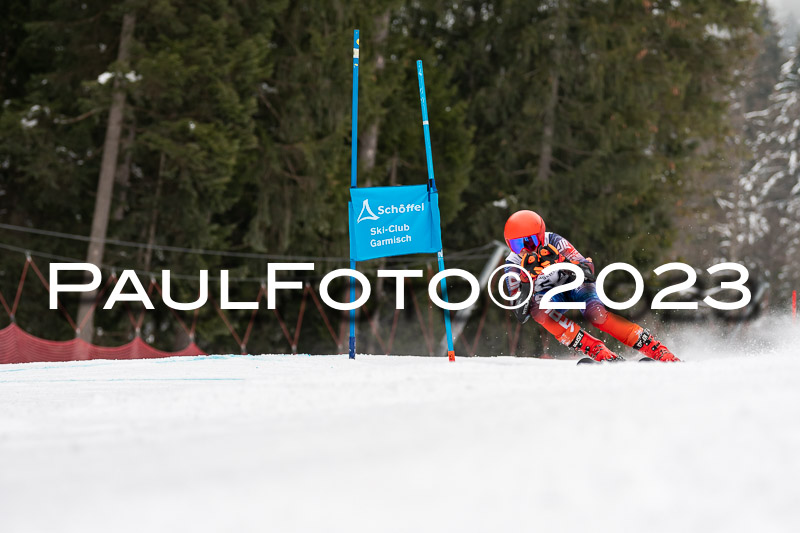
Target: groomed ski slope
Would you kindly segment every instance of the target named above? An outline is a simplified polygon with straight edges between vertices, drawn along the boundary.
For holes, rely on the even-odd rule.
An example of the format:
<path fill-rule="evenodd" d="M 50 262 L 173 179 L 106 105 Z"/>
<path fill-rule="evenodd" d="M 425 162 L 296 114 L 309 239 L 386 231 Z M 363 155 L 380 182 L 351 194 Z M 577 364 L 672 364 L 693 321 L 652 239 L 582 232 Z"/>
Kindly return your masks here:
<path fill-rule="evenodd" d="M 794 348 L 800 324 L 781 323 L 782 335 L 765 344 L 713 339 L 701 329 L 672 345 L 688 362 L 678 365 L 636 364 L 576 366 L 574 361 L 498 358 L 459 358 L 454 364 L 436 357 L 362 356 L 351 362 L 344 356 L 218 356 L 141 361 L 100 361 L 0 366 L 0 530 L 4 532 L 302 531 L 345 532 L 697 531 L 702 532 L 800 532 L 800 352 Z"/>

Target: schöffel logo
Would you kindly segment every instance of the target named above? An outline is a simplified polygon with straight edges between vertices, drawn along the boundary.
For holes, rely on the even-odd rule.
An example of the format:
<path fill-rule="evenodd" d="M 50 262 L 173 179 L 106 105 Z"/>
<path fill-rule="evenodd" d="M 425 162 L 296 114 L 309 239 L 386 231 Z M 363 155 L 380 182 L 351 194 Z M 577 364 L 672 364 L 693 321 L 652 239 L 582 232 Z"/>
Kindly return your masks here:
<path fill-rule="evenodd" d="M 379 217 L 374 214 L 370 208 L 368 203 L 368 199 L 364 199 L 361 212 L 356 222 L 359 223 L 363 220 L 377 220 Z"/>
<path fill-rule="evenodd" d="M 391 214 L 400 214 L 412 212 L 425 212 L 425 203 L 413 203 L 397 205 L 382 206 L 378 206 L 376 215 L 369 206 L 368 199 L 364 199 L 362 206 L 362 209 L 357 219 L 357 223 L 359 223 L 363 220 L 378 220 L 380 215 Z"/>

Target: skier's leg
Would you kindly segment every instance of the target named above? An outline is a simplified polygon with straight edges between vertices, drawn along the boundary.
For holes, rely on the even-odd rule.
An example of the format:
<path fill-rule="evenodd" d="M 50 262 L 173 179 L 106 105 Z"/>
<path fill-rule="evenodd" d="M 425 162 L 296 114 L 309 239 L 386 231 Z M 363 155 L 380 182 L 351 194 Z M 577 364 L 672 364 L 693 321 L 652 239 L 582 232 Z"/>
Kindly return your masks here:
<path fill-rule="evenodd" d="M 583 313 L 593 326 L 602 331 L 607 333 L 627 346 L 634 346 L 639 339 L 643 331 L 642 327 L 612 312 L 608 311 L 598 298 L 592 298 L 586 301 L 587 306 Z"/>
<path fill-rule="evenodd" d="M 584 284 L 574 292 L 580 292 L 581 299 L 586 302 L 586 308 L 582 312 L 593 326 L 609 334 L 624 344 L 639 351 L 648 357 L 663 361 L 679 361 L 679 359 L 648 330 L 612 312 L 608 311 L 600 300 L 596 293 L 594 284 Z"/>
<path fill-rule="evenodd" d="M 599 340 L 581 328 L 573 321 L 557 310 L 546 310 L 536 309 L 532 314 L 535 321 L 541 325 L 557 339 L 560 343 L 569 347 L 596 360 L 613 360 L 619 357 L 612 352 Z"/>

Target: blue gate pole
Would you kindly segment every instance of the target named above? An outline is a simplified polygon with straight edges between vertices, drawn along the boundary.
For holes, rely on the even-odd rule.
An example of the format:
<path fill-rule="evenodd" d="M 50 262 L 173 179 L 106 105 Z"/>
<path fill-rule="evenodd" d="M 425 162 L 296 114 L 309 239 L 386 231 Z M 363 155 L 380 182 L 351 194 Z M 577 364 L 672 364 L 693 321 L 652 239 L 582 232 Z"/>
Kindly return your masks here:
<path fill-rule="evenodd" d="M 421 106 L 427 165 L 429 190 L 436 192 L 437 190 L 435 182 L 432 159 L 429 125 L 427 107 L 422 60 L 417 60 L 417 69 Z M 455 361 L 455 357 L 451 325 L 450 311 L 445 308 L 444 315 L 446 332 L 448 347 L 448 356 L 450 361 Z M 438 266 L 440 272 L 445 269 L 443 254 L 443 250 L 441 249 L 437 252 Z M 445 302 L 449 302 L 448 298 L 446 281 L 443 277 L 441 284 L 442 297 Z"/>
<path fill-rule="evenodd" d="M 352 96 L 351 169 L 351 188 L 357 188 L 357 133 L 358 111 L 358 73 L 359 51 L 359 29 L 354 30 L 353 51 L 353 71 Z M 349 310 L 349 359 L 355 359 L 356 342 L 355 321 L 355 309 Z M 350 277 L 350 299 L 351 303 L 355 301 L 355 278 Z M 352 257 L 350 260 L 350 269 L 356 270 L 356 262 Z"/>

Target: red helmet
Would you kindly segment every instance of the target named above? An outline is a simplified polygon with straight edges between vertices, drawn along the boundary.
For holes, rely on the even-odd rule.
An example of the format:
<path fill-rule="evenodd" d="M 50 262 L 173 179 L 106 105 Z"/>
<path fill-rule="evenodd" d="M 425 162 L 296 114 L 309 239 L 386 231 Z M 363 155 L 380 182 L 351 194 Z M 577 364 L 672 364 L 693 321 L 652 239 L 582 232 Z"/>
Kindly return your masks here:
<path fill-rule="evenodd" d="M 534 212 L 529 210 L 520 210 L 511 215 L 505 224 L 504 233 L 505 240 L 510 249 L 515 253 L 519 253 L 524 248 L 534 251 L 544 242 L 545 232 L 545 223 L 541 216 Z"/>

